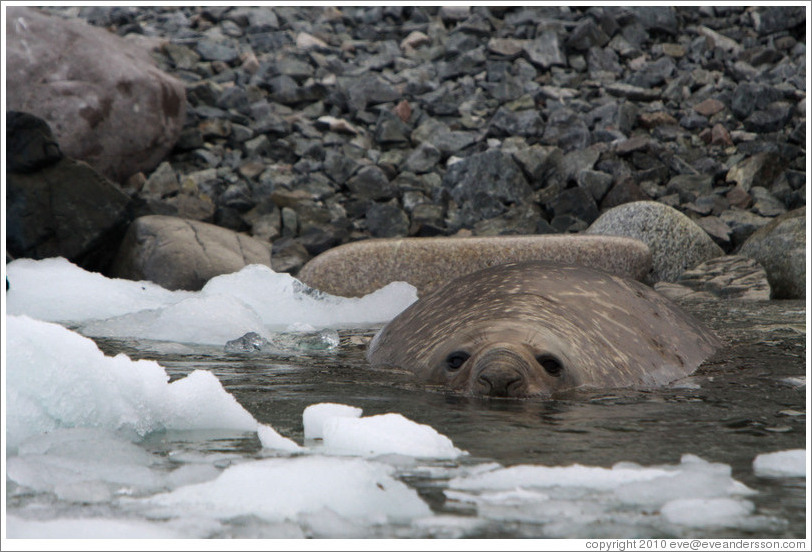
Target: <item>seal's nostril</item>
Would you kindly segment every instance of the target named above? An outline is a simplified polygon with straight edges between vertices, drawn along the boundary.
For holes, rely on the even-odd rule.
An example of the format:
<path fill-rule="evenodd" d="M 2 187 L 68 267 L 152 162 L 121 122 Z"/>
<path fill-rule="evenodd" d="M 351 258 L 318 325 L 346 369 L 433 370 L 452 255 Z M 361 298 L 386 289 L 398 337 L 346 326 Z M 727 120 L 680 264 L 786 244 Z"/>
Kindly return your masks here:
<path fill-rule="evenodd" d="M 503 370 L 486 370 L 479 374 L 477 380 L 484 394 L 491 396 L 503 397 L 516 396 L 520 394 L 523 382 L 521 375 L 512 370 L 507 371 Z"/>

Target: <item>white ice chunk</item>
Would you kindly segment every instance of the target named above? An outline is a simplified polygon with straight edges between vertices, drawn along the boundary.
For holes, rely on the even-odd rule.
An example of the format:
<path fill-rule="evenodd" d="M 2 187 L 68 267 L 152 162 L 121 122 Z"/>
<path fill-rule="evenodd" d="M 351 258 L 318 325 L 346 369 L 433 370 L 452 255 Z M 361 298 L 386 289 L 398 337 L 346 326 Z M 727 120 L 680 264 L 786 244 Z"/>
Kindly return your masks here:
<path fill-rule="evenodd" d="M 65 518 L 47 521 L 37 521 L 24 519 L 15 515 L 8 515 L 7 524 L 8 537 L 14 539 L 136 539 L 140 538 L 151 539 L 159 539 L 182 538 L 183 535 L 167 527 L 163 527 L 160 523 L 134 520 L 93 518 L 75 519 Z"/>
<path fill-rule="evenodd" d="M 309 325 L 315 327 L 373 324 L 388 321 L 398 314 L 417 299 L 415 287 L 403 282 L 395 282 L 361 298 L 346 298 L 329 295 L 309 287 L 287 274 L 276 273 L 264 265 L 249 265 L 238 272 L 212 278 L 201 291 L 203 295 L 220 294 L 239 299 L 258 313 L 266 325 L 283 329 L 295 325 Z"/>
<path fill-rule="evenodd" d="M 255 431 L 258 423 L 223 387 L 212 373 L 198 370 L 170 384 L 165 370 L 154 361 L 133 361 L 121 354 L 114 357 L 106 357 L 91 340 L 55 324 L 34 320 L 24 316 L 7 316 L 7 443 L 13 448 L 28 437 L 61 427 L 97 427 L 112 430 L 126 430 L 142 436 L 155 430 L 213 428 Z"/>
<path fill-rule="evenodd" d="M 61 258 L 36 261 L 21 258 L 7 265 L 11 288 L 6 294 L 9 314 L 22 315 L 79 326 L 84 334 L 96 337 L 137 338 L 191 343 L 222 344 L 252 331 L 268 338 L 270 331 L 281 331 L 291 327 L 317 329 L 374 325 L 390 320 L 417 299 L 416 288 L 404 282 L 395 282 L 362 298 L 346 298 L 334 296 L 312 289 L 287 274 L 275 272 L 266 266 L 250 265 L 235 273 L 212 278 L 200 292 L 170 291 L 151 283 L 107 278 L 99 274 L 85 271 Z"/>
<path fill-rule="evenodd" d="M 229 467 L 214 481 L 184 487 L 148 498 L 142 501 L 156 508 L 156 515 L 179 515 L 204 516 L 225 519 L 241 516 L 255 516 L 271 521 L 294 520 L 301 514 L 313 514 L 324 509 L 330 509 L 341 517 L 368 524 L 404 521 L 431 515 L 431 511 L 414 490 L 392 477 L 393 469 L 385 465 L 354 458 L 340 458 L 317 456 L 290 457 L 253 461 Z"/>
<path fill-rule="evenodd" d="M 645 481 L 674 476 L 675 472 L 654 468 L 615 467 L 611 468 L 595 467 L 575 464 L 570 466 L 519 465 L 466 477 L 452 479 L 449 483 L 449 488 L 465 490 L 507 490 L 520 488 L 547 487 L 581 487 L 599 490 L 612 489 L 631 482 Z"/>
<path fill-rule="evenodd" d="M 7 459 L 7 478 L 23 487 L 39 492 L 51 492 L 63 500 L 88 503 L 109 501 L 124 488 L 138 492 L 156 492 L 164 486 L 163 475 L 151 469 L 155 461 L 151 455 L 136 445 L 105 430 L 86 428 L 74 428 L 58 430 L 31 438 L 20 445 L 18 454 Z"/>
<path fill-rule="evenodd" d="M 753 468 L 756 475 L 762 477 L 805 477 L 807 468 L 806 449 L 792 449 L 778 452 L 761 454 L 756 457 L 753 462 Z"/>
<path fill-rule="evenodd" d="M 270 337 L 270 333 L 265 327 L 261 319 L 255 311 L 240 301 L 231 297 L 216 295 L 209 296 L 194 296 L 163 308 L 137 312 L 109 319 L 92 321 L 81 325 L 79 330 L 85 335 L 96 337 L 108 337 L 123 338 L 135 336 L 144 339 L 204 344 L 223 344 L 229 340 L 249 332 L 255 332 L 266 338 Z"/>
<path fill-rule="evenodd" d="M 452 441 L 429 426 L 411 421 L 400 414 L 391 413 L 360 418 L 342 417 L 333 417 L 325 420 L 323 430 L 324 451 L 336 454 L 381 455 L 388 454 L 398 454 L 415 457 L 438 458 L 456 458 L 466 453 L 453 446 Z"/>
<path fill-rule="evenodd" d="M 320 403 L 311 405 L 305 408 L 303 415 L 304 435 L 305 439 L 319 439 L 323 438 L 323 429 L 325 421 L 334 417 L 344 417 L 357 418 L 362 415 L 362 409 L 360 408 L 347 405 L 332 403 Z"/>
<path fill-rule="evenodd" d="M 64 322 L 76 322 L 107 318 L 146 309 L 155 309 L 175 303 L 193 294 L 185 291 L 170 291 L 150 282 L 107 278 L 98 273 L 86 271 L 62 258 L 52 258 L 41 260 L 19 259 L 7 264 L 7 274 L 11 287 L 6 293 L 7 314 L 24 314 L 42 320 Z"/>
<path fill-rule="evenodd" d="M 271 426 L 263 424 L 258 424 L 257 429 L 258 438 L 264 448 L 273 449 L 293 453 L 301 451 L 302 447 L 290 439 L 285 437 L 280 434 Z"/>
<path fill-rule="evenodd" d="M 743 519 L 750 515 L 755 510 L 752 502 L 746 500 L 729 498 L 683 498 L 668 502 L 661 508 L 661 513 L 666 520 L 675 524 L 696 527 L 740 526 Z"/>

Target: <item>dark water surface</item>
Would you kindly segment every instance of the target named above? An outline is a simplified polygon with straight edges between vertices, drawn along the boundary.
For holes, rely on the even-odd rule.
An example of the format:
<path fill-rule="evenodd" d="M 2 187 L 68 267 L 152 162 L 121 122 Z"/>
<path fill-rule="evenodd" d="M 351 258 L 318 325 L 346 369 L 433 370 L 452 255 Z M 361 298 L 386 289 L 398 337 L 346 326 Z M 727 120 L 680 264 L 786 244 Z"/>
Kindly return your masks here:
<path fill-rule="evenodd" d="M 123 352 L 132 358 L 157 359 L 174 379 L 197 369 L 209 369 L 254 417 L 299 442 L 303 441 L 302 410 L 318 402 L 334 402 L 362 407 L 365 416 L 395 411 L 419 423 L 428 424 L 471 454 L 459 462 L 496 461 L 506 466 L 527 463 L 550 466 L 578 464 L 609 467 L 622 460 L 646 465 L 677 464 L 684 453 L 732 466 L 732 476 L 759 493 L 750 497 L 760 515 L 773 516 L 787 521 L 762 535 L 731 528 L 708 534 L 723 537 L 804 537 L 806 492 L 803 478 L 764 478 L 755 476 L 751 463 L 758 454 L 805 447 L 806 401 L 805 373 L 806 327 L 803 301 L 776 301 L 768 302 L 729 302 L 685 304 L 685 308 L 710 325 L 728 345 L 700 368 L 683 386 L 650 391 L 608 390 L 575 392 L 552 400 L 471 399 L 421 389 L 391 374 L 371 370 L 364 357 L 366 342 L 375 330 L 345 330 L 339 350 L 292 357 L 251 357 L 222 353 L 220 349 L 195 346 L 193 354 L 157 354 L 153 344 L 100 341 L 107 354 Z M 437 513 L 450 510 L 435 479 L 407 478 Z M 532 529 L 496 526 L 481 536 L 534 536 Z M 247 454 L 256 453 L 258 442 L 233 443 Z"/>

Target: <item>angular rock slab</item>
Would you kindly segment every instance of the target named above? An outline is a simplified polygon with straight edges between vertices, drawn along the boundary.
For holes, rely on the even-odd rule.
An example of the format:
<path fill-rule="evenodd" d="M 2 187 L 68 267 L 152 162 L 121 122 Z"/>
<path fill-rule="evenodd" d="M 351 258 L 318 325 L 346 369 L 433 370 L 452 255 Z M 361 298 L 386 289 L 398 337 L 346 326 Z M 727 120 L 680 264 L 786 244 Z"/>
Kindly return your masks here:
<path fill-rule="evenodd" d="M 654 201 L 638 201 L 617 206 L 604 213 L 586 230 L 586 234 L 597 235 L 624 236 L 638 239 L 648 245 L 652 253 L 653 269 L 648 282 L 666 281 L 673 282 L 686 270 L 694 267 L 707 260 L 724 255 L 723 251 L 701 227 L 676 209 Z"/>
<path fill-rule="evenodd" d="M 183 84 L 158 69 L 145 49 L 130 43 L 111 33 L 78 20 L 67 20 L 24 7 L 8 7 L 6 24 L 7 109 L 28 112 L 41 117 L 49 123 L 65 155 L 88 163 L 109 178 L 120 183 L 139 171 L 147 172 L 158 164 L 171 149 L 181 132 L 185 115 L 186 96 Z"/>
<path fill-rule="evenodd" d="M 771 288 L 764 268 L 753 259 L 739 255 L 727 255 L 704 262 L 692 269 L 686 270 L 675 283 L 659 282 L 654 285 L 654 289 L 666 296 L 674 300 L 719 299 L 756 300 L 770 300 Z"/>
<path fill-rule="evenodd" d="M 261 264 L 271 267 L 270 244 L 234 231 L 203 222 L 159 215 L 151 215 L 138 218 L 130 225 L 111 270 L 111 276 L 135 280 L 150 280 L 168 289 L 200 290 L 211 277 L 238 271 L 248 264 Z"/>
<path fill-rule="evenodd" d="M 577 264 L 640 280 L 651 270 L 651 255 L 647 246 L 638 240 L 618 237 L 562 235 L 525 236 L 468 237 L 463 238 L 445 237 L 366 240 L 343 245 L 327 251 L 308 262 L 298 274 L 298 278 L 309 286 L 336 295 L 348 297 L 360 297 L 395 281 L 405 281 L 415 286 L 421 296 L 453 279 L 487 267 L 513 262 L 540 260 L 554 261 L 567 264 Z"/>
<path fill-rule="evenodd" d="M 805 264 L 806 242 L 806 226 L 805 206 L 780 216 L 755 232 L 748 238 L 739 250 L 739 254 L 754 259 L 764 267 L 773 290 L 773 299 L 804 299 L 806 295 L 806 268 Z"/>
<path fill-rule="evenodd" d="M 57 162 L 28 173 L 7 172 L 6 207 L 7 251 L 15 257 L 28 257 L 36 259 L 63 257 L 89 270 L 103 269 L 111 260 L 131 218 L 129 197 L 115 184 L 106 179 L 86 163 L 63 157 Z"/>

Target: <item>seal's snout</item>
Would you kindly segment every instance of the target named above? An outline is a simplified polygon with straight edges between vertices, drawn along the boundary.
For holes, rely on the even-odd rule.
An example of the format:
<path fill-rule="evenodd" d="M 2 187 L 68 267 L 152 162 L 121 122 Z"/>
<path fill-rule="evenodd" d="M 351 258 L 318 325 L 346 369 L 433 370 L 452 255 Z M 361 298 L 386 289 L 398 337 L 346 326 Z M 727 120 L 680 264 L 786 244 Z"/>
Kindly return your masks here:
<path fill-rule="evenodd" d="M 489 350 L 479 358 L 472 372 L 473 378 L 473 389 L 476 394 L 495 397 L 518 397 L 526 395 L 527 391 L 526 372 L 523 368 L 525 361 L 519 353 L 505 348 L 498 348 Z"/>

